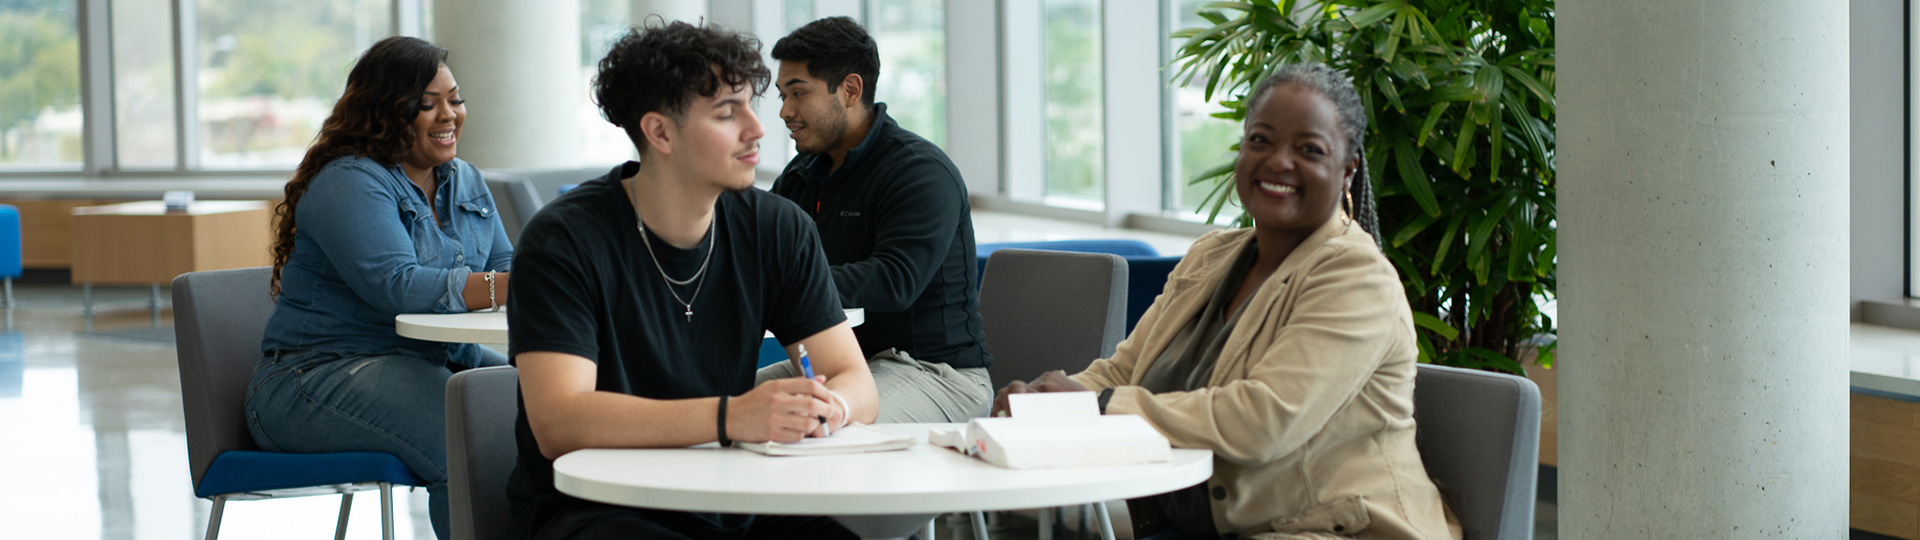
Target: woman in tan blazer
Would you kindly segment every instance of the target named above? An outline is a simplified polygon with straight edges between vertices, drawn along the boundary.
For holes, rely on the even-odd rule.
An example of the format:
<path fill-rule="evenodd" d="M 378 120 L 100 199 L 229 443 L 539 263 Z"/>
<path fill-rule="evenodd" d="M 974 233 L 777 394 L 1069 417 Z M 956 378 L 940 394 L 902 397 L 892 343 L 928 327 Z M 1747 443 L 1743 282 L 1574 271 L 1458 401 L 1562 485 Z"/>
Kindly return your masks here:
<path fill-rule="evenodd" d="M 1242 146 L 1234 171 L 1236 193 L 1255 223 L 1251 229 L 1216 231 L 1199 239 L 1170 276 L 1163 292 L 1111 358 L 1099 359 L 1079 374 L 1049 373 L 1029 384 L 1017 381 L 1002 389 L 994 411 L 1004 412 L 1008 393 L 1097 390 L 1104 413 L 1142 415 L 1177 447 L 1210 449 L 1216 456 L 1210 481 L 1178 492 L 1129 501 L 1141 533 L 1162 529 L 1168 538 L 1341 538 L 1459 540 L 1459 528 L 1424 469 L 1415 442 L 1413 396 L 1417 348 L 1410 309 L 1395 269 L 1381 253 L 1372 193 L 1362 153 L 1367 118 L 1351 81 L 1326 66 L 1298 64 L 1283 67 L 1256 88 L 1244 126 Z"/>

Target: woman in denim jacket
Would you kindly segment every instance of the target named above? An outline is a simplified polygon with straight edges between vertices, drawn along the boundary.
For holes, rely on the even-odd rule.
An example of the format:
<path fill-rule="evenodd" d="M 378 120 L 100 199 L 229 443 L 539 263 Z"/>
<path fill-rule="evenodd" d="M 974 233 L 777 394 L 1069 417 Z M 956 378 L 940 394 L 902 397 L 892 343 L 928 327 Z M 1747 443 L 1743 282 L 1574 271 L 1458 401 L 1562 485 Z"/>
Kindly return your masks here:
<path fill-rule="evenodd" d="M 249 384 L 246 419 L 253 438 L 264 450 L 288 452 L 374 451 L 394 454 L 429 484 L 430 516 L 437 536 L 448 538 L 447 513 L 444 388 L 453 371 L 507 363 L 503 355 L 476 345 L 429 342 L 397 336 L 393 320 L 400 313 L 453 313 L 489 309 L 504 302 L 512 251 L 488 190 L 475 167 L 454 157 L 466 112 L 457 86 L 444 61 L 447 50 L 418 39 L 396 36 L 373 45 L 352 68 L 343 94 L 285 189 L 285 200 L 277 208 L 273 286 L 278 304 L 267 323 L 263 353 Z"/>

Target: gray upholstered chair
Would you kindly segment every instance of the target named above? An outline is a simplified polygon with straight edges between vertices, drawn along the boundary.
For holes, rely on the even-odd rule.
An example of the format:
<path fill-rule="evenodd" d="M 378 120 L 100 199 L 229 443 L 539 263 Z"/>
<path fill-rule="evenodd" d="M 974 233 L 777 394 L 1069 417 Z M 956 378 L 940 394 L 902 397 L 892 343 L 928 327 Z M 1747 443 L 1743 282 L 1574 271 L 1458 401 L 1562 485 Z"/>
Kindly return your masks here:
<path fill-rule="evenodd" d="M 505 494 L 509 475 L 517 459 L 515 424 L 518 412 L 517 397 L 518 381 L 517 370 L 509 365 L 461 371 L 449 378 L 446 395 L 448 470 L 449 475 L 450 531 L 454 540 L 505 540 L 512 526 L 511 512 Z"/>
<path fill-rule="evenodd" d="M 399 458 L 382 452 L 347 452 L 310 454 L 261 451 L 251 437 L 243 415 L 247 384 L 262 353 L 261 346 L 266 322 L 274 307 L 269 288 L 271 268 L 254 268 L 186 273 L 174 279 L 172 288 L 178 360 L 191 473 L 196 496 L 212 500 L 207 539 L 216 539 L 227 501 L 342 494 L 335 538 L 345 535 L 353 492 L 377 489 L 381 494 L 383 539 L 393 539 L 391 485 L 425 486 Z"/>
<path fill-rule="evenodd" d="M 1002 249 L 991 253 L 979 294 L 985 346 L 994 359 L 989 371 L 995 388 L 1014 380 L 1030 380 L 1047 371 L 1063 370 L 1073 374 L 1085 368 L 1095 359 L 1111 355 L 1125 335 L 1128 267 L 1124 258 L 1113 254 L 1017 249 Z"/>
<path fill-rule="evenodd" d="M 1418 428 L 1417 443 L 1428 472 L 1461 522 L 1467 540 L 1531 540 L 1536 500 L 1541 397 L 1534 382 L 1514 375 L 1419 364 L 1415 386 L 1415 415 Z"/>
<path fill-rule="evenodd" d="M 517 175 L 488 170 L 482 172 L 490 192 L 495 201 L 496 208 L 510 243 L 517 245 L 521 231 L 534 214 L 543 206 L 546 199 L 540 196 L 531 180 Z"/>
<path fill-rule="evenodd" d="M 1073 374 L 1087 367 L 1094 359 L 1110 356 L 1125 335 L 1128 275 L 1127 260 L 1115 254 L 1000 248 L 989 256 L 979 295 L 986 350 L 994 357 L 989 372 L 995 389 L 1014 380 L 1031 380 L 1048 371 L 1060 370 Z M 1097 503 L 1093 513 L 1082 510 L 1082 517 L 1097 513 L 1105 538 L 1112 538 L 1113 530 L 1105 503 Z M 1040 510 L 1041 539 L 1051 538 L 1053 509 Z M 987 538 L 983 513 L 974 513 L 976 538 Z"/>

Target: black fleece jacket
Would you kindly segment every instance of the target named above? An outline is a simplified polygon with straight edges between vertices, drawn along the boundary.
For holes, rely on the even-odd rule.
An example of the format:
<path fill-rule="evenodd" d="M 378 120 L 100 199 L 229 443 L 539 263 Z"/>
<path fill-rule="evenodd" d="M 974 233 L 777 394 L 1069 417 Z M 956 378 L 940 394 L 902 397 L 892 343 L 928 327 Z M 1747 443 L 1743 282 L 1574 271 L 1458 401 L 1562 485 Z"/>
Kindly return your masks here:
<path fill-rule="evenodd" d="M 825 154 L 800 154 L 774 182 L 772 192 L 797 203 L 814 218 L 843 306 L 866 308 L 865 323 L 853 329 L 864 352 L 869 356 L 889 348 L 902 350 L 921 360 L 946 363 L 956 368 L 985 367 L 992 363 L 984 347 L 978 305 L 975 242 L 966 187 L 959 172 L 939 147 L 896 124 L 880 103 L 875 105 L 870 129 L 860 144 L 848 152 L 840 169 L 832 170 L 831 157 Z"/>

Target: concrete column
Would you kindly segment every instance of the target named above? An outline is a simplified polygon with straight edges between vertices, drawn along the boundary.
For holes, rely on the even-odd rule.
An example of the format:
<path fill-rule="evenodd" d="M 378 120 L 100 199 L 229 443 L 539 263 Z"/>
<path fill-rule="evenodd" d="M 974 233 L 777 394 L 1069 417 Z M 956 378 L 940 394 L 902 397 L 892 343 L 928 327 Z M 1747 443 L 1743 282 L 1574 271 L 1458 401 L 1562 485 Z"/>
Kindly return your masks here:
<path fill-rule="evenodd" d="M 651 15 L 659 15 L 667 21 L 683 21 L 693 24 L 699 24 L 707 17 L 708 7 L 706 0 L 631 0 L 632 23 L 636 26 L 641 25 Z"/>
<path fill-rule="evenodd" d="M 1800 0 L 1721 0 L 1650 2 L 1567 2 L 1558 7 L 1560 223 L 1559 532 L 1562 539 L 1673 538 L 1846 539 L 1848 515 L 1848 375 L 1849 13 L 1845 6 Z"/>
<path fill-rule="evenodd" d="M 550 0 L 531 2 L 511 0 L 470 0 L 453 9 L 434 9 L 435 42 L 449 49 L 448 64 L 470 104 L 459 150 L 462 158 L 484 168 L 571 168 L 580 166 L 581 126 L 586 89 L 582 68 L 579 0 Z"/>

